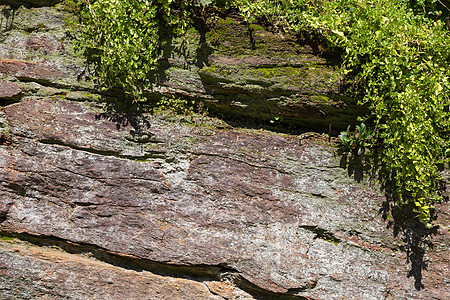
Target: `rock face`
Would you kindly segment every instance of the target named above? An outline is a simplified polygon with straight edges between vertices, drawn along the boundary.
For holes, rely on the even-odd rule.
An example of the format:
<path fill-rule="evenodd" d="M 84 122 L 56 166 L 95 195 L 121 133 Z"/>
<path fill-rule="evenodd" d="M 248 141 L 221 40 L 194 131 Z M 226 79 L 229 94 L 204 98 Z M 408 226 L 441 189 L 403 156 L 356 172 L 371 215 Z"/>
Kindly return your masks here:
<path fill-rule="evenodd" d="M 204 102 L 212 113 L 234 120 L 253 120 L 258 123 L 268 123 L 273 120 L 282 121 L 284 126 L 319 129 L 328 132 L 330 125 L 337 130 L 355 122 L 355 115 L 362 114 L 365 109 L 356 105 L 356 100 L 344 96 L 339 93 L 337 77 L 336 66 L 324 57 L 318 56 L 319 51 L 315 45 L 296 36 L 275 34 L 255 24 L 248 27 L 237 17 L 229 17 L 222 20 L 218 20 L 206 35 L 206 42 L 202 42 L 198 34 L 193 33 L 189 36 L 186 48 L 180 51 L 180 42 L 176 38 L 167 50 L 167 57 L 161 60 L 161 65 L 158 84 L 148 88 L 148 98 L 157 99 L 163 96 L 181 96 Z M 85 90 L 96 93 L 89 71 L 83 60 L 74 52 L 73 43 L 66 35 L 69 28 L 64 25 L 77 19 L 69 12 L 69 5 L 64 3 L 54 7 L 37 7 L 30 9 L 25 7 L 3 8 L 0 51 L 0 73 L 7 75 L 13 80 L 19 79 L 55 88 Z"/>
<path fill-rule="evenodd" d="M 15 299 L 357 299 L 450 299 L 449 259 L 450 255 L 449 204 L 444 203 L 437 205 L 438 227 L 431 231 L 400 229 L 396 238 L 392 227 L 382 219 L 380 211 L 384 199 L 376 186 L 371 187 L 365 179 L 359 184 L 343 169 L 328 140 L 319 134 L 293 136 L 256 130 L 232 128 L 219 129 L 215 126 L 194 126 L 172 121 L 164 116 L 136 115 L 108 111 L 103 102 L 95 102 L 94 87 L 83 75 L 83 62 L 75 57 L 58 24 L 68 13 L 59 6 L 15 10 L 17 20 L 10 30 L 1 34 L 5 42 L 0 45 L 0 70 L 5 86 L 18 87 L 21 91 L 0 111 L 0 295 Z M 216 107 L 226 109 L 217 96 L 230 97 L 233 91 L 250 91 L 251 74 L 260 68 L 291 68 L 302 58 L 265 57 L 257 53 L 239 58 L 233 57 L 232 47 L 223 42 L 208 58 L 212 63 L 188 74 L 200 77 L 204 90 L 198 90 L 198 97 L 215 99 Z M 280 91 L 291 90 L 298 94 L 326 93 L 327 84 L 300 88 L 297 84 L 283 85 L 279 78 L 259 80 L 271 82 L 272 96 L 280 98 Z M 159 87 L 161 93 L 194 93 L 196 84 L 175 86 L 175 75 L 187 70 L 173 66 L 167 71 L 174 75 Z M 243 80 L 235 83 L 230 70 L 243 64 L 247 69 L 235 69 Z M 30 23 L 40 18 L 49 22 L 22 24 L 18 15 L 27 16 Z M 22 28 L 37 28 L 33 35 L 20 38 Z M 314 72 L 303 61 L 297 65 L 302 73 Z M 296 113 L 315 116 L 313 111 L 292 110 Z M 13 40 L 20 44 L 18 50 L 12 51 Z M 306 54 L 310 62 L 321 58 Z M 47 59 L 39 59 L 45 51 Z"/>
<path fill-rule="evenodd" d="M 8 99 L 18 95 L 21 93 L 21 89 L 20 88 L 17 84 L 7 81 L 1 80 L 0 83 L 0 99 Z"/>
<path fill-rule="evenodd" d="M 352 121 L 354 114 L 363 111 L 356 104 L 356 100 L 347 98 L 339 94 L 337 82 L 332 83 L 332 77 L 336 76 L 335 67 L 324 58 L 318 56 L 310 43 L 290 34 L 283 35 L 272 33 L 259 26 L 252 25 L 248 27 L 242 24 L 239 19 L 230 17 L 223 20 L 218 20 L 206 35 L 208 46 L 197 44 L 191 51 L 197 55 L 194 59 L 170 59 L 170 66 L 166 71 L 166 81 L 162 82 L 161 90 L 176 93 L 186 94 L 203 99 L 211 110 L 223 114 L 263 120 L 282 118 L 283 122 L 304 127 L 327 128 L 331 124 L 335 127 L 343 127 Z"/>
<path fill-rule="evenodd" d="M 427 289 L 419 292 L 414 290 L 414 280 L 406 278 L 405 254 L 377 213 L 383 199 L 374 190 L 354 182 L 340 166 L 330 147 L 319 143 L 287 136 L 265 133 L 204 129 L 168 124 L 155 117 L 148 117 L 147 122 L 137 122 L 139 130 L 130 126 L 117 129 L 117 122 L 102 117 L 102 112 L 86 104 L 41 97 L 5 107 L 12 144 L 1 148 L 0 163 L 2 232 L 34 244 L 41 239 L 45 245 L 55 245 L 70 253 L 55 253 L 68 258 L 61 263 L 70 275 L 105 284 L 90 276 L 89 269 L 101 263 L 79 259 L 80 254 L 108 262 L 130 258 L 129 264 L 161 264 L 154 268 L 162 274 L 171 269 L 204 278 L 199 282 L 211 281 L 222 284 L 217 278 L 228 278 L 239 287 L 239 293 L 265 296 L 288 295 L 294 298 L 339 298 L 351 291 L 353 299 L 384 299 L 390 295 L 394 298 L 446 299 L 448 295 L 448 281 L 446 270 L 448 266 L 448 233 L 444 226 L 439 232 L 439 242 L 432 253 L 433 266 L 444 258 L 440 267 L 425 278 Z M 15 268 L 5 266 L 7 278 L 34 280 Z M 51 282 L 58 289 L 66 289 L 74 295 L 83 285 L 67 285 L 56 280 Z M 13 258 L 21 265 L 36 257 L 26 252 Z M 4 247 L 16 247 L 17 240 L 3 241 Z M 443 205 L 441 216 L 443 225 L 449 220 Z M 206 287 L 191 282 L 198 293 Z M 115 293 L 126 287 L 114 282 Z M 32 288 L 45 294 L 42 286 Z M 43 260 L 52 267 L 52 258 Z"/>

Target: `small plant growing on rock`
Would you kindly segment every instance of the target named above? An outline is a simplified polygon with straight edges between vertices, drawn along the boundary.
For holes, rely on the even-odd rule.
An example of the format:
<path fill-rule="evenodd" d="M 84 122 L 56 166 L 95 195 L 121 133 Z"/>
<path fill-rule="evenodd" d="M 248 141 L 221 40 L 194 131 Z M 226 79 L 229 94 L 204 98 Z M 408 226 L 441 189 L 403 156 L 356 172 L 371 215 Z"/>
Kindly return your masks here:
<path fill-rule="evenodd" d="M 346 131 L 342 131 L 339 136 L 341 143 L 339 147 L 343 154 L 349 154 L 355 156 L 361 156 L 365 151 L 368 148 L 373 144 L 374 137 L 370 129 L 363 123 L 359 124 L 361 125 L 356 125 L 356 129 L 353 131 L 350 130 L 350 126 L 348 126 Z"/>

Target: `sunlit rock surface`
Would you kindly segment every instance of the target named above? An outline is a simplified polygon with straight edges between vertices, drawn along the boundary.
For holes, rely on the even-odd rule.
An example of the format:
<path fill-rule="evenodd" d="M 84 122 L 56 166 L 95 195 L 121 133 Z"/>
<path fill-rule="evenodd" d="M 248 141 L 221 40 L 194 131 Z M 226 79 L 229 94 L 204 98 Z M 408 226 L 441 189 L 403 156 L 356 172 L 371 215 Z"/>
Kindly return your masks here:
<path fill-rule="evenodd" d="M 295 136 L 207 123 L 174 122 L 170 117 L 112 111 L 88 77 L 83 60 L 77 57 L 65 35 L 64 19 L 71 17 L 64 6 L 48 7 L 34 4 L 8 11 L 8 19 L 3 14 L 0 49 L 0 207 L 0 295 L 8 299 L 378 299 L 450 299 L 449 261 L 450 247 L 448 202 L 437 205 L 437 227 L 432 232 L 396 230 L 383 219 L 380 210 L 385 199 L 376 184 L 370 185 L 367 177 L 359 182 L 343 167 L 328 138 L 320 134 Z M 244 55 L 239 57 L 234 51 L 241 36 L 236 18 L 218 24 L 208 36 L 212 50 L 206 54 L 207 63 L 184 68 L 185 58 L 171 58 L 168 76 L 152 94 L 183 94 L 204 99 L 219 111 L 241 115 L 265 112 L 258 105 L 273 101 L 285 117 L 299 118 L 306 124 L 308 118 L 329 121 L 335 116 L 321 109 L 316 96 L 338 93 L 327 79 L 333 68 L 306 46 L 294 56 L 284 55 L 281 48 L 275 54 L 260 48 L 273 38 L 286 50 L 297 47 L 291 37 L 280 37 L 255 26 L 253 34 L 254 45 L 243 43 Z M 343 102 L 336 114 L 354 116 L 354 112 Z M 221 39 L 219 32 L 231 28 L 235 34 L 228 36 L 234 43 Z M 281 98 L 292 104 L 293 94 L 300 99 L 297 106 L 280 105 Z M 244 102 L 252 99 L 259 101 L 251 104 Z M 299 84 L 305 78 L 309 86 Z"/>

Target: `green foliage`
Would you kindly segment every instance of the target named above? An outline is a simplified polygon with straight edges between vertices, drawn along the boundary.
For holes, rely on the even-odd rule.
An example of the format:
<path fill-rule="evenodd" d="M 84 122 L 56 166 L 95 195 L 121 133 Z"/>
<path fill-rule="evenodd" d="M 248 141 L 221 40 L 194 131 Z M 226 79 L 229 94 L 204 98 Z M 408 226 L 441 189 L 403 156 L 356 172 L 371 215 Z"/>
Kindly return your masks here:
<path fill-rule="evenodd" d="M 422 223 L 431 226 L 430 211 L 434 203 L 442 199 L 436 188 L 442 177 L 438 166 L 448 159 L 443 152 L 450 147 L 449 138 L 450 127 L 449 100 L 449 79 L 450 37 L 442 21 L 433 21 L 408 9 L 404 1 L 367 1 L 363 2 L 343 0 L 333 2 L 327 9 L 328 13 L 321 13 L 317 18 L 324 25 L 316 27 L 322 34 L 327 35 L 332 44 L 345 49 L 343 71 L 354 79 L 355 86 L 365 94 L 363 102 L 369 104 L 372 112 L 377 135 L 383 143 L 379 151 L 384 173 L 382 180 L 389 178 L 394 186 L 396 205 L 403 206 L 413 203 L 415 212 Z M 348 8 L 338 17 L 331 17 L 331 12 L 340 11 L 342 7 Z"/>
<path fill-rule="evenodd" d="M 360 156 L 364 154 L 365 150 L 373 145 L 373 140 L 374 138 L 371 131 L 366 126 L 363 122 L 359 125 L 357 125 L 355 130 L 353 131 L 350 130 L 350 126 L 348 126 L 347 130 L 340 133 L 339 138 L 342 141 L 339 147 L 343 154 L 350 154 L 354 156 Z"/>
<path fill-rule="evenodd" d="M 276 117 L 272 117 L 274 118 L 270 120 L 270 123 L 273 124 L 278 124 L 283 122 L 284 118 L 279 116 L 274 116 Z"/>
<path fill-rule="evenodd" d="M 371 141 L 377 141 L 379 146 L 375 152 L 380 162 L 380 179 L 385 187 L 392 186 L 395 207 L 412 206 L 419 220 L 430 227 L 433 204 L 443 199 L 437 188 L 442 178 L 439 166 L 449 161 L 450 136 L 450 80 L 450 36 L 444 20 L 446 12 L 442 1 L 430 0 L 258 0 L 201 0 L 193 1 L 171 0 L 77 0 L 81 6 L 79 36 L 82 45 L 94 61 L 100 83 L 107 88 L 118 87 L 123 89 L 136 100 L 143 98 L 144 88 L 155 80 L 159 65 L 159 58 L 168 56 L 164 49 L 174 36 L 182 36 L 191 28 L 199 29 L 216 10 L 236 6 L 248 22 L 263 21 L 272 25 L 280 30 L 291 31 L 321 39 L 323 45 L 329 49 L 342 49 L 341 71 L 343 82 L 350 83 L 351 91 L 357 95 L 362 95 L 360 103 L 370 106 L 371 115 L 366 117 L 366 123 L 374 126 L 370 132 L 363 123 L 353 132 L 348 131 L 341 134 L 343 147 L 358 154 L 370 146 Z"/>
<path fill-rule="evenodd" d="M 342 76 L 347 82 L 351 82 L 353 92 L 364 95 L 361 104 L 369 104 L 372 114 L 368 119 L 374 126 L 374 136 L 382 142 L 377 153 L 381 161 L 380 178 L 384 186 L 392 185 L 394 202 L 397 207 L 413 206 L 418 219 L 427 226 L 431 226 L 431 213 L 434 203 L 443 199 L 437 188 L 442 178 L 438 167 L 449 160 L 448 150 L 450 146 L 450 120 L 449 105 L 450 87 L 449 83 L 450 37 L 444 22 L 437 17 L 442 16 L 442 5 L 436 1 L 375 0 L 363 1 L 356 0 L 316 1 L 291 0 L 279 1 L 270 1 L 262 0 L 250 1 L 240 0 L 240 5 L 246 6 L 242 11 L 245 17 L 250 20 L 263 16 L 266 20 L 274 24 L 281 24 L 282 28 L 299 32 L 308 32 L 312 35 L 322 37 L 329 48 L 339 48 L 344 50 L 342 61 Z M 341 136 L 343 147 L 350 149 L 361 149 L 357 129 L 356 133 L 344 132 Z"/>
<path fill-rule="evenodd" d="M 87 55 L 93 63 L 99 84 L 105 88 L 121 88 L 136 101 L 143 98 L 144 88 L 154 82 L 158 75 L 159 60 L 169 54 L 163 52 L 170 47 L 172 38 L 176 36 L 182 36 L 191 28 L 198 26 L 202 22 L 205 11 L 205 6 L 215 2 L 225 5 L 226 1 L 199 0 L 195 1 L 170 0 L 78 0 L 80 8 L 80 25 L 74 32 L 79 42 L 79 47 L 85 50 Z"/>
<path fill-rule="evenodd" d="M 171 96 L 173 97 L 162 97 L 158 102 L 156 105 L 156 109 L 162 111 L 170 111 L 176 113 L 176 114 L 185 115 L 192 111 L 195 104 L 195 102 L 191 102 L 185 99 L 180 98 Z"/>

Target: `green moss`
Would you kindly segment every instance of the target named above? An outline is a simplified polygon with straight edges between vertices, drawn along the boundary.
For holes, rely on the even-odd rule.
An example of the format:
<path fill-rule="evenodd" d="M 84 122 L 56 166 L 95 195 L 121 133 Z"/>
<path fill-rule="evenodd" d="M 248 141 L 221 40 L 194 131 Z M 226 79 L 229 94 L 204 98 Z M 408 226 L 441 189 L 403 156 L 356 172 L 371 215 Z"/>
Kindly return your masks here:
<path fill-rule="evenodd" d="M 218 24 L 229 25 L 235 24 L 237 23 L 236 20 L 234 20 L 229 17 L 226 17 L 228 18 L 218 20 L 217 24 L 218 22 Z"/>
<path fill-rule="evenodd" d="M 300 46 L 297 44 L 293 44 L 279 35 L 266 31 L 263 26 L 255 24 L 246 25 L 238 19 L 232 19 L 228 18 L 217 21 L 212 29 L 207 35 L 207 39 L 211 45 L 215 47 L 220 54 L 235 56 L 246 56 L 251 55 L 272 57 L 289 56 L 285 53 L 294 53 Z"/>
<path fill-rule="evenodd" d="M 244 34 L 246 27 L 240 24 L 235 20 L 229 18 L 224 19 L 219 19 L 212 30 L 208 32 L 206 37 L 208 41 L 212 46 L 217 48 L 218 52 L 224 54 L 228 55 L 237 54 L 241 54 L 245 52 L 245 50 L 251 46 L 247 38 L 245 38 Z"/>
<path fill-rule="evenodd" d="M 8 236 L 0 235 L 0 240 L 7 241 L 12 241 L 16 238 Z"/>
<path fill-rule="evenodd" d="M 289 66 L 287 67 L 280 67 L 266 68 L 262 68 L 248 69 L 248 73 L 253 73 L 267 79 L 271 79 L 275 77 L 282 77 L 286 79 L 286 83 L 292 83 L 294 84 L 299 83 L 300 79 L 305 76 L 305 70 L 301 68 L 296 68 Z"/>
<path fill-rule="evenodd" d="M 139 159 L 133 159 L 137 162 L 147 162 L 152 161 L 152 159 L 144 158 L 140 159 L 142 158 L 137 158 Z"/>
<path fill-rule="evenodd" d="M 250 26 L 249 24 L 249 28 L 252 30 L 257 31 L 263 31 L 267 30 L 263 27 L 259 25 L 255 24 L 251 24 Z"/>

